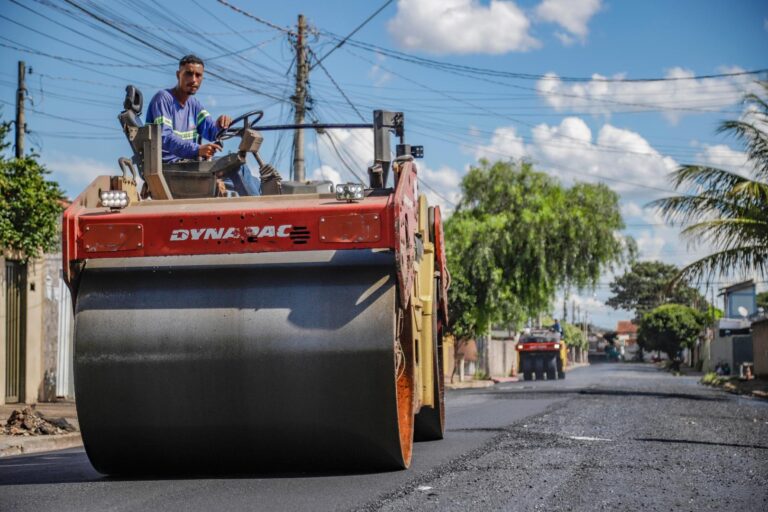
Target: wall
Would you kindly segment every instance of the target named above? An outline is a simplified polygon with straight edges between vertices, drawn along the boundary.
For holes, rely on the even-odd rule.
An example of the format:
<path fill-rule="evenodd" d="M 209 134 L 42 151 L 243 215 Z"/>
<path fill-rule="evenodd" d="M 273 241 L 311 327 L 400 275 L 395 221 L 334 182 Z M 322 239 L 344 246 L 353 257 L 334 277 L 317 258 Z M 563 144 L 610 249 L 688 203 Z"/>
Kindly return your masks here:
<path fill-rule="evenodd" d="M 56 397 L 56 387 L 57 369 L 60 364 L 58 357 L 58 348 L 59 338 L 63 336 L 59 331 L 61 292 L 60 287 L 64 286 L 60 279 L 61 259 L 60 255 L 52 254 L 38 260 L 30 261 L 27 266 L 26 308 L 26 334 L 24 354 L 24 393 L 20 398 L 21 402 L 30 404 L 40 401 L 54 401 Z M 0 256 L 0 405 L 5 402 L 6 366 L 6 308 L 5 257 Z M 71 337 L 71 328 L 63 335 Z M 71 312 L 66 312 L 71 318 Z M 67 355 L 71 358 L 71 352 Z"/>
<path fill-rule="evenodd" d="M 43 393 L 43 329 L 44 309 L 43 305 L 44 285 L 44 260 L 35 260 L 29 262 L 27 268 L 27 310 L 25 378 L 25 386 L 23 402 L 29 404 L 38 402 Z"/>
<path fill-rule="evenodd" d="M 489 346 L 489 372 L 491 377 L 504 377 L 511 376 L 517 364 L 517 354 L 515 348 L 515 341 L 507 339 L 491 339 Z"/>
<path fill-rule="evenodd" d="M 768 378 L 768 318 L 752 323 L 752 330 L 754 369 L 755 375 L 764 378 Z"/>

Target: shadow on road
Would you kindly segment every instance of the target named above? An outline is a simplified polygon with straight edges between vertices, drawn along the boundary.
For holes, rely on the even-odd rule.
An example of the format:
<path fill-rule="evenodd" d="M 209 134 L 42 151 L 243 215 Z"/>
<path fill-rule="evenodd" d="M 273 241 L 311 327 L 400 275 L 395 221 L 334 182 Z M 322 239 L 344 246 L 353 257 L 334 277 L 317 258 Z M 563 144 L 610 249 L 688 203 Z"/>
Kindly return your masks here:
<path fill-rule="evenodd" d="M 634 438 L 635 441 L 651 442 L 677 444 L 690 444 L 703 445 L 716 446 L 740 448 L 753 449 L 768 450 L 768 446 L 764 446 L 751 444 L 727 443 L 704 441 L 657 438 Z"/>
<path fill-rule="evenodd" d="M 337 471 L 283 472 L 260 473 L 234 472 L 230 474 L 215 473 L 193 473 L 108 476 L 97 472 L 91 465 L 84 451 L 80 449 L 76 451 L 48 452 L 35 455 L 16 456 L 0 459 L 0 487 L 14 485 L 38 485 L 68 483 L 97 483 L 132 482 L 175 480 L 228 480 L 251 479 L 319 478 L 341 476 L 356 476 L 370 474 L 383 474 L 391 471 L 370 471 L 364 470 Z"/>
<path fill-rule="evenodd" d="M 517 386 L 490 390 L 467 390 L 466 393 L 491 396 L 498 399 L 525 399 L 526 397 L 537 398 L 544 396 L 560 397 L 570 395 L 621 397 L 646 397 L 666 399 L 676 399 L 711 402 L 723 402 L 729 399 L 724 396 L 708 396 L 684 393 L 643 391 L 633 390 L 612 389 L 558 388 L 557 386 L 542 388 L 521 387 Z"/>
<path fill-rule="evenodd" d="M 699 401 L 725 401 L 728 399 L 724 397 L 705 396 L 685 393 L 670 393 L 632 390 L 610 389 L 583 389 L 578 391 L 578 394 L 585 395 L 615 396 L 626 397 L 631 396 L 648 397 L 670 399 L 681 399 Z"/>

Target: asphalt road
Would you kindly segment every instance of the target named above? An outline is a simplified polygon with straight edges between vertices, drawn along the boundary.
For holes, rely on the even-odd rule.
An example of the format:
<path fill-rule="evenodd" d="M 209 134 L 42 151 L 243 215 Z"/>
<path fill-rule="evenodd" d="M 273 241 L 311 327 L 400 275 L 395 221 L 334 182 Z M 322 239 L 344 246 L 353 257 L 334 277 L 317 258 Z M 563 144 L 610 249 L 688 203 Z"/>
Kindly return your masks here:
<path fill-rule="evenodd" d="M 695 377 L 675 377 L 644 364 L 598 364 L 570 371 L 565 381 L 503 384 L 487 389 L 451 391 L 447 398 L 448 432 L 444 441 L 416 444 L 412 468 L 406 471 L 362 474 L 287 474 L 161 479 L 119 479 L 103 477 L 92 469 L 82 449 L 0 459 L 0 511 L 211 510 L 459 510 L 463 511 L 516 510 L 768 510 L 768 402 L 736 397 L 698 385 Z"/>

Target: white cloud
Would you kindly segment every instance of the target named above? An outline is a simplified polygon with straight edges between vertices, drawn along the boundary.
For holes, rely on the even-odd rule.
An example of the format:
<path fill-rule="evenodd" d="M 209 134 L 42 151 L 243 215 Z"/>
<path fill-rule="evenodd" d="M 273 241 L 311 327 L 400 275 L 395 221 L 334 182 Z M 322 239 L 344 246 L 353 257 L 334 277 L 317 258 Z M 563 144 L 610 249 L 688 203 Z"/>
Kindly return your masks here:
<path fill-rule="evenodd" d="M 399 0 L 397 14 L 388 24 L 389 31 L 401 47 L 438 54 L 459 54 L 478 53 L 501 54 L 513 51 L 525 51 L 537 47 L 541 44 L 528 33 L 530 26 L 530 21 L 525 14 L 514 2 L 506 0 L 491 0 L 488 5 L 481 4 L 479 0 Z"/>
<path fill-rule="evenodd" d="M 393 79 L 393 75 L 381 67 L 381 64 L 386 60 L 385 56 L 377 52 L 376 55 L 376 61 L 378 62 L 369 69 L 368 76 L 376 87 L 380 87 Z"/>
<path fill-rule="evenodd" d="M 665 247 L 666 243 L 666 239 L 655 232 L 657 230 L 642 230 L 639 235 L 635 237 L 639 254 L 639 259 L 644 260 L 658 260 L 662 259 L 662 251 Z"/>
<path fill-rule="evenodd" d="M 629 111 L 655 111 L 660 110 L 668 121 L 674 124 L 683 116 L 706 111 L 714 111 L 739 102 L 745 92 L 754 88 L 753 78 L 747 75 L 719 78 L 690 79 L 696 75 L 693 71 L 677 67 L 666 71 L 665 78 L 685 79 L 681 80 L 642 82 L 608 82 L 605 78 L 618 79 L 628 78 L 625 74 L 618 74 L 608 77 L 594 73 L 590 82 L 564 83 L 556 74 L 550 73 L 537 82 L 537 90 L 547 103 L 558 111 L 578 111 L 591 114 L 608 115 L 614 112 Z M 740 72 L 740 68 L 731 67 L 720 69 L 724 73 Z"/>
<path fill-rule="evenodd" d="M 504 158 L 521 159 L 527 156 L 527 151 L 522 138 L 517 135 L 515 127 L 500 127 L 495 130 L 489 145 L 479 147 L 475 153 L 476 158 L 484 158 L 493 161 L 500 159 L 500 155 L 504 155 Z"/>
<path fill-rule="evenodd" d="M 639 217 L 644 214 L 644 210 L 637 202 L 629 200 L 631 201 L 624 202 L 621 206 L 621 211 L 622 215 L 625 219 L 628 217 Z"/>
<path fill-rule="evenodd" d="M 542 21 L 555 23 L 559 25 L 570 34 L 565 34 L 560 32 L 555 35 L 566 45 L 572 44 L 574 40 L 570 35 L 574 36 L 583 42 L 588 34 L 588 29 L 587 25 L 589 21 L 601 8 L 601 0 L 543 0 L 541 4 L 536 8 L 535 13 L 538 19 Z"/>
<path fill-rule="evenodd" d="M 54 153 L 48 158 L 44 158 L 43 163 L 51 172 L 52 179 L 58 182 L 68 198 L 73 199 L 78 195 L 97 177 L 103 175 L 111 176 L 120 174 L 117 164 L 111 165 L 94 159 L 78 157 L 78 156 Z"/>
<path fill-rule="evenodd" d="M 425 194 L 430 205 L 439 205 L 444 218 L 455 210 L 455 206 L 459 201 L 461 197 L 460 188 L 460 184 L 462 176 L 457 170 L 447 166 L 440 167 L 439 169 L 433 169 L 429 167 L 422 161 L 417 161 L 417 171 L 421 183 L 420 192 Z"/>
<path fill-rule="evenodd" d="M 578 117 L 567 117 L 558 125 L 540 124 L 532 129 L 532 141 L 525 144 L 512 127 L 500 127 L 495 130 L 490 143 L 477 149 L 474 155 L 478 158 L 484 157 L 490 160 L 524 158 L 533 161 L 539 169 L 547 171 L 567 183 L 577 180 L 588 181 L 605 180 L 610 187 L 619 192 L 636 194 L 640 199 L 645 200 L 656 193 L 649 192 L 648 186 L 667 189 L 666 175 L 678 166 L 674 159 L 660 154 L 638 133 L 606 124 L 601 127 L 596 138 L 587 124 Z"/>
<path fill-rule="evenodd" d="M 576 41 L 576 39 L 572 36 L 566 33 L 562 32 L 556 32 L 555 35 L 561 42 L 564 46 L 572 46 Z"/>
<path fill-rule="evenodd" d="M 605 287 L 600 287 L 593 293 L 586 291 L 579 293 L 570 293 L 565 299 L 566 311 L 566 319 L 568 323 L 580 322 L 588 317 L 590 323 L 604 327 L 615 327 L 615 320 L 606 320 L 606 318 L 612 318 L 618 315 L 631 319 L 631 313 L 621 310 L 617 313 L 614 309 L 606 305 L 605 302 L 610 294 Z M 561 291 L 556 296 L 553 306 L 552 316 L 563 321 L 563 309 L 564 295 Z M 612 276 L 601 276 L 601 282 L 611 282 Z"/>
<path fill-rule="evenodd" d="M 329 176 L 331 171 L 335 172 L 339 180 L 333 183 L 362 181 L 368 183 L 367 168 L 373 163 L 373 137 L 370 130 L 340 130 L 329 130 L 323 135 L 318 134 L 317 143 L 318 155 L 322 165 L 316 172 L 325 173 Z"/>
<path fill-rule="evenodd" d="M 330 166 L 326 165 L 322 165 L 322 166 L 313 170 L 311 174 L 311 180 L 328 180 L 335 184 L 342 183 L 342 179 L 340 173 Z"/>
<path fill-rule="evenodd" d="M 739 173 L 744 175 L 749 174 L 747 166 L 749 161 L 747 157 L 746 153 L 734 150 L 722 143 L 717 145 L 704 145 L 702 152 L 696 155 L 697 161 L 703 164 L 714 167 Z"/>

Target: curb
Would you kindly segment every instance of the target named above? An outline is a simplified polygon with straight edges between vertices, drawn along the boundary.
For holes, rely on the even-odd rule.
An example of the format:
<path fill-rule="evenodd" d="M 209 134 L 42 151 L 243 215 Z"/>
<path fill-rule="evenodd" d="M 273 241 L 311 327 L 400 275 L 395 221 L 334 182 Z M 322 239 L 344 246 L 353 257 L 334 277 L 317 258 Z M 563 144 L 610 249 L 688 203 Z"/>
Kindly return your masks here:
<path fill-rule="evenodd" d="M 446 383 L 444 388 L 453 390 L 460 389 L 475 389 L 491 387 L 495 385 L 495 382 L 492 380 L 480 380 L 476 381 L 471 381 L 451 383 Z"/>
<path fill-rule="evenodd" d="M 82 446 L 82 439 L 79 432 L 48 436 L 0 436 L 0 458 L 10 456 L 50 451 L 68 449 Z"/>

